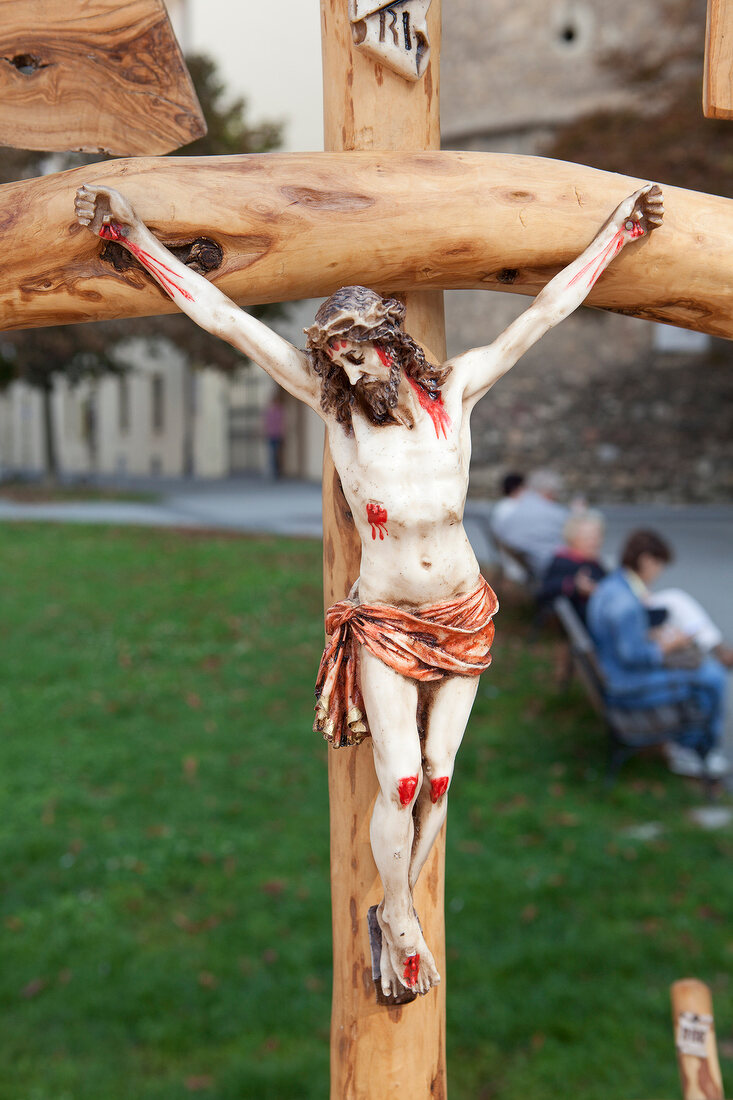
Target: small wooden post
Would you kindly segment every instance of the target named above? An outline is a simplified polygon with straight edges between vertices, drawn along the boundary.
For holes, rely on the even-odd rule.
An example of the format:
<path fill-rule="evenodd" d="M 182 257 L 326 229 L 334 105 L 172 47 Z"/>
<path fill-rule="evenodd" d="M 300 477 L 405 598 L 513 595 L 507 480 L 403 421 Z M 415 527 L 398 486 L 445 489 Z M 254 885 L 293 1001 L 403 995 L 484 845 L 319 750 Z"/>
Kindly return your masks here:
<path fill-rule="evenodd" d="M 444 837 L 438 841 L 419 882 L 415 901 L 427 939 L 443 978 L 443 983 L 412 1003 L 398 1007 L 378 1006 L 372 977 L 366 915 L 370 906 L 381 900 L 381 889 L 369 842 L 369 823 L 377 788 L 370 741 L 356 748 L 328 751 L 329 768 L 334 975 L 331 1035 L 331 1100 L 379 1100 L 397 1096 L 404 1100 L 446 1097 L 445 1056 L 445 967 L 443 901 Z M 440 140 L 438 98 L 440 35 L 440 0 L 433 0 L 428 19 L 432 58 L 424 78 L 412 84 L 354 49 L 346 0 L 321 0 L 324 82 L 325 150 L 330 151 L 394 149 L 409 150 L 438 149 Z M 345 596 L 359 572 L 360 544 L 328 450 L 324 467 L 324 590 L 326 606 Z M 406 293 L 407 329 L 439 361 L 445 358 L 444 316 L 441 291 Z M 400 225 L 394 232 L 410 233 L 410 225 Z"/>
<path fill-rule="evenodd" d="M 671 990 L 672 1012 L 678 1063 L 684 1100 L 723 1100 L 724 1096 L 721 1072 L 718 1058 L 714 1024 L 712 998 L 709 987 L 697 979 L 685 979 L 673 983 Z"/>
<path fill-rule="evenodd" d="M 708 0 L 703 89 L 703 111 L 706 118 L 733 119 L 733 0 Z"/>

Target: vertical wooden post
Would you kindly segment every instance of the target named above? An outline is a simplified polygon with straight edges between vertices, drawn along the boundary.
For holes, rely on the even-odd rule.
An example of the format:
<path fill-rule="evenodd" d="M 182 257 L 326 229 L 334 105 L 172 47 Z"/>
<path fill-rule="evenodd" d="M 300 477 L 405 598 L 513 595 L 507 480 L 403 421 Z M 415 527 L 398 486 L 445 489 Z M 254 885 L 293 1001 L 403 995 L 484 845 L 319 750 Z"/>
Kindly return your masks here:
<path fill-rule="evenodd" d="M 370 906 L 381 900 L 381 889 L 369 842 L 369 822 L 377 788 L 369 740 L 357 748 L 328 750 L 329 768 L 334 975 L 331 1035 L 331 1100 L 379 1100 L 397 1095 L 403 1100 L 445 1099 L 445 967 L 443 897 L 444 836 L 440 838 L 422 874 L 415 900 L 425 934 L 443 978 L 441 985 L 410 1004 L 390 1008 L 378 1005 L 372 979 L 366 916 Z M 440 148 L 439 105 L 440 0 L 433 0 L 428 16 L 432 60 L 422 80 L 411 84 L 353 48 L 347 0 L 321 0 L 324 83 L 325 150 L 330 151 L 396 149 L 410 151 Z M 328 448 L 324 466 L 324 590 L 326 606 L 346 595 L 359 572 L 360 545 Z M 404 296 L 407 312 L 406 328 L 439 362 L 445 359 L 443 300 L 441 292 L 414 292 Z"/>
<path fill-rule="evenodd" d="M 706 118 L 733 119 L 733 0 L 708 0 L 705 51 L 703 90 L 703 111 Z"/>
<path fill-rule="evenodd" d="M 717 1052 L 714 1024 L 712 998 L 709 987 L 697 979 L 686 979 L 674 982 L 671 988 L 672 1013 L 679 1070 L 684 1100 L 723 1100 L 723 1084 Z"/>

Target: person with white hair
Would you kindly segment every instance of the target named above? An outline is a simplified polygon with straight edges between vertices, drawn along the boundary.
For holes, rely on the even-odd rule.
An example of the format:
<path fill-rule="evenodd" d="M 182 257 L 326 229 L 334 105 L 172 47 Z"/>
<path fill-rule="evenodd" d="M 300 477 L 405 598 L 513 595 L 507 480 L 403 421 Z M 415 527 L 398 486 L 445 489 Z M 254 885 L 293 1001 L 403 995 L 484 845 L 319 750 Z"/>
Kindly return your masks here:
<path fill-rule="evenodd" d="M 589 509 L 571 513 L 563 526 L 564 544 L 553 557 L 543 577 L 537 596 L 538 605 L 542 609 L 549 607 L 558 596 L 564 595 L 570 600 L 579 616 L 584 623 L 588 598 L 607 572 L 601 560 L 601 554 L 605 531 L 605 521 L 600 511 Z"/>

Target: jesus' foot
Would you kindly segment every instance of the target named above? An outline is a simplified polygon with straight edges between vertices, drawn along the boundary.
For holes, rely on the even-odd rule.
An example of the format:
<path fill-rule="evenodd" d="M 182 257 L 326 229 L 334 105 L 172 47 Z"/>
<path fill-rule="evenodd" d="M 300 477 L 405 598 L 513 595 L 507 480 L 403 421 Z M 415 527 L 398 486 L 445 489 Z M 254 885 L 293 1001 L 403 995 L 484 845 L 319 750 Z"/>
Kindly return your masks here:
<path fill-rule="evenodd" d="M 433 957 L 426 944 L 415 913 L 402 922 L 386 916 L 383 901 L 377 909 L 376 915 L 382 934 L 382 948 L 380 962 L 382 992 L 385 997 L 393 997 L 403 993 L 405 989 L 422 994 L 427 993 L 432 986 L 441 981 Z"/>

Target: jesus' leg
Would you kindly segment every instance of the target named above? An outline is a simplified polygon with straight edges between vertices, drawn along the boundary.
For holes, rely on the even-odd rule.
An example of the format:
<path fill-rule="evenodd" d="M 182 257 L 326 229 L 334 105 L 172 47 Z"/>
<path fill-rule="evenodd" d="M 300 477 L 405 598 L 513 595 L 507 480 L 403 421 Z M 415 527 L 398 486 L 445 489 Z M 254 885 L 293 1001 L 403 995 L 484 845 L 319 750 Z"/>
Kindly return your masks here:
<path fill-rule="evenodd" d="M 413 888 L 443 824 L 447 811 L 447 792 L 452 777 L 455 760 L 475 698 L 479 676 L 448 676 L 440 681 L 420 686 L 421 690 L 429 693 L 423 754 L 423 782 L 417 801 L 414 814 L 415 829 L 409 876 L 410 889 Z"/>
<path fill-rule="evenodd" d="M 407 988 L 423 993 L 440 980 L 431 954 L 426 945 L 414 910 L 409 881 L 409 868 L 414 834 L 412 812 L 422 781 L 421 752 L 417 724 L 417 684 L 389 668 L 362 647 L 360 651 L 360 681 L 373 744 L 375 765 L 379 786 L 370 828 L 372 850 L 384 891 L 384 898 L 377 911 L 377 918 L 382 932 L 381 983 L 384 996 L 391 996 Z"/>

